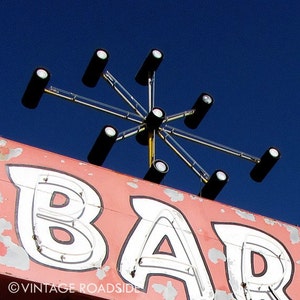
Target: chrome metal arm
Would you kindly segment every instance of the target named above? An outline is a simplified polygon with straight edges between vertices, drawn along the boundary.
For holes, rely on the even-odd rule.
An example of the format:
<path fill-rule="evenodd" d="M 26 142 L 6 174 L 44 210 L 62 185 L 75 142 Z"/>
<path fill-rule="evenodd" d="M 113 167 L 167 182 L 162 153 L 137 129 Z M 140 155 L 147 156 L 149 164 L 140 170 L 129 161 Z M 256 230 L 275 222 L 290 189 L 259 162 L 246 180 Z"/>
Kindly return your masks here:
<path fill-rule="evenodd" d="M 203 145 L 225 153 L 233 155 L 252 162 L 257 163 L 261 160 L 258 158 L 249 154 L 243 152 L 223 145 L 218 143 L 213 142 L 209 140 L 189 133 L 179 129 L 166 125 L 163 129 L 171 135 L 175 136 Z"/>
<path fill-rule="evenodd" d="M 155 90 L 155 73 L 154 71 L 152 76 L 148 76 L 148 112 L 150 112 L 153 108 L 155 104 L 154 96 Z"/>
<path fill-rule="evenodd" d="M 115 91 L 135 112 L 137 114 L 141 117 L 146 117 L 147 113 L 147 110 L 137 101 L 113 75 L 108 71 L 106 71 L 106 72 L 102 74 L 102 76 L 105 80 Z"/>
<path fill-rule="evenodd" d="M 169 133 L 164 130 L 159 130 L 157 133 L 160 138 L 177 154 L 196 175 L 200 178 L 202 182 L 207 183 L 210 177 L 208 173 L 200 166 L 194 158 L 189 155 L 186 151 Z"/>
<path fill-rule="evenodd" d="M 136 126 L 132 128 L 131 128 L 119 133 L 117 138 L 116 141 L 120 141 L 129 137 L 136 135 L 136 134 L 145 130 L 145 126 L 143 125 L 138 125 L 140 126 Z"/>
<path fill-rule="evenodd" d="M 143 123 L 143 119 L 140 116 L 107 104 L 88 98 L 79 95 L 71 92 L 66 91 L 62 89 L 51 86 L 52 87 L 44 89 L 45 94 L 46 93 L 68 101 L 88 107 L 107 113 L 118 117 L 124 119 L 129 120 L 136 123 L 141 124 Z"/>
<path fill-rule="evenodd" d="M 156 152 L 156 141 L 155 130 L 149 130 L 148 133 L 148 164 L 150 168 L 152 164 L 155 160 Z M 155 73 L 154 71 L 152 75 L 148 72 L 148 110 L 149 114 L 153 109 L 155 104 L 155 97 L 154 99 L 155 93 Z"/>
<path fill-rule="evenodd" d="M 189 110 L 179 113 L 168 116 L 166 116 L 165 120 L 162 122 L 165 123 L 179 119 L 183 118 L 189 115 L 192 115 L 193 114 L 195 110 L 191 109 L 192 110 Z"/>

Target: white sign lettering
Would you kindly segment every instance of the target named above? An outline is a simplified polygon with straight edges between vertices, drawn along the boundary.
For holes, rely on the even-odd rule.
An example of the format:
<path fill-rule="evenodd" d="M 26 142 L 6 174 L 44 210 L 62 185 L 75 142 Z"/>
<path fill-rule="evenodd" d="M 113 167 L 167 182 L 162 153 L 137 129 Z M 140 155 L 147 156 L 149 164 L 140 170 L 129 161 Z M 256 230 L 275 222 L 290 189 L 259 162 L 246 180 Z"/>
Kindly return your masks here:
<path fill-rule="evenodd" d="M 237 300 L 243 299 L 262 300 L 284 300 L 291 299 L 285 294 L 285 289 L 292 276 L 292 265 L 290 257 L 286 250 L 281 243 L 269 235 L 256 229 L 236 224 L 219 224 L 213 224 L 218 235 L 226 247 L 227 264 L 228 277 L 232 290 Z M 256 255 L 262 256 L 264 266 L 263 270 L 258 273 L 254 270 L 255 263 L 253 260 Z"/>
<path fill-rule="evenodd" d="M 15 166 L 9 166 L 9 170 L 10 178 L 19 189 L 19 195 L 17 209 L 18 231 L 23 246 L 27 252 L 32 258 L 40 263 L 53 267 L 70 270 L 85 270 L 100 267 L 106 256 L 106 244 L 100 232 L 91 224 L 98 216 L 101 212 L 101 201 L 99 196 L 93 188 L 84 182 L 76 178 L 57 171 L 50 170 L 33 167 Z"/>
<path fill-rule="evenodd" d="M 103 207 L 99 193 L 89 184 L 71 175 L 55 170 L 37 167 L 20 165 L 7 165 L 10 179 L 18 188 L 18 197 L 16 206 L 17 224 L 17 231 L 23 247 L 32 259 L 41 264 L 54 268 L 73 271 L 88 270 L 101 267 L 108 255 L 108 246 L 99 229 L 93 225 L 102 212 Z M 147 294 L 149 278 L 157 275 L 169 277 L 180 281 L 184 284 L 187 300 L 214 300 L 219 292 L 215 290 L 211 275 L 200 245 L 188 221 L 180 210 L 162 201 L 144 196 L 130 197 L 131 205 L 138 217 L 136 224 L 131 229 L 119 255 L 117 266 L 120 277 Z M 228 284 L 236 300 L 289 300 L 286 290 L 294 274 L 294 266 L 291 256 L 282 243 L 270 235 L 257 229 L 240 224 L 224 223 L 211 223 L 216 234 L 215 241 L 221 249 L 224 244 L 224 254 L 217 249 L 224 257 L 227 274 Z"/>
<path fill-rule="evenodd" d="M 131 199 L 133 208 L 140 217 L 138 223 L 127 242 L 119 264 L 119 269 L 123 278 L 134 285 L 144 290 L 146 290 L 148 276 L 160 274 L 168 276 L 175 277 L 184 282 L 187 290 L 188 299 L 199 300 L 203 299 L 207 300 L 215 298 L 213 289 L 205 262 L 201 254 L 192 230 L 183 216 L 180 211 L 162 202 L 153 199 L 137 197 Z M 167 237 L 170 244 L 172 251 L 171 253 L 161 253 L 158 248 Z"/>

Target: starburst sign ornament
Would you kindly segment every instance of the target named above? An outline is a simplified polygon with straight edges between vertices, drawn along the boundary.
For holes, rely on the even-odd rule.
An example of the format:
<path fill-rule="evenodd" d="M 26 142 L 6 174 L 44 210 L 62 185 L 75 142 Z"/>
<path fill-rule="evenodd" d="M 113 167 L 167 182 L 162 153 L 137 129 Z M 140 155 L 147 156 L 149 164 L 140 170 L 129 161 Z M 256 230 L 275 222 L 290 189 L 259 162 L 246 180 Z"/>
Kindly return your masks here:
<path fill-rule="evenodd" d="M 138 84 L 148 87 L 148 111 L 143 107 L 108 70 L 105 70 L 110 54 L 104 49 L 97 49 L 94 53 L 82 78 L 82 82 L 89 87 L 95 87 L 101 76 L 112 88 L 129 106 L 133 112 L 128 111 L 51 86 L 47 87 L 50 77 L 50 72 L 43 68 L 38 68 L 34 71 L 23 96 L 22 102 L 25 107 L 32 109 L 36 108 L 43 94 L 43 92 L 74 103 L 83 105 L 102 112 L 136 123 L 135 127 L 119 133 L 117 129 L 110 125 L 103 127 L 88 156 L 88 161 L 93 164 L 101 166 L 115 142 L 120 141 L 135 135 L 139 144 L 148 146 L 148 152 L 149 170 L 143 178 L 159 184 L 169 170 L 168 164 L 162 160 L 156 158 L 155 140 L 158 136 L 200 179 L 205 184 L 198 195 L 210 199 L 214 199 L 228 181 L 228 176 L 223 170 L 217 170 L 210 176 L 184 148 L 174 139 L 177 137 L 248 160 L 255 164 L 250 173 L 251 178 L 260 183 L 282 155 L 277 148 L 271 147 L 259 158 L 186 132 L 169 125 L 171 121 L 183 118 L 186 126 L 191 129 L 196 129 L 214 102 L 213 97 L 205 92 L 200 95 L 190 110 L 167 116 L 164 110 L 154 105 L 155 74 L 164 56 L 161 50 L 152 49 L 146 58 L 136 75 L 135 79 Z"/>

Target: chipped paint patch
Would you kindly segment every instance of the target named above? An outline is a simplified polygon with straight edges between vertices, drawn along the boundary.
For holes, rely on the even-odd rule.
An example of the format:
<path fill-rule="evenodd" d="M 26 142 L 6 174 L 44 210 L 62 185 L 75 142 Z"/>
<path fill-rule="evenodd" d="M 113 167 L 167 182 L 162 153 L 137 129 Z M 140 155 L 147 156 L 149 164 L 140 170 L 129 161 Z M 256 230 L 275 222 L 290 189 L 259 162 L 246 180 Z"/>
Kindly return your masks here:
<path fill-rule="evenodd" d="M 231 209 L 235 210 L 236 214 L 242 218 L 248 220 L 255 222 L 256 221 L 255 216 L 251 213 L 244 211 L 234 208 Z"/>
<path fill-rule="evenodd" d="M 139 180 L 135 178 L 133 179 L 131 180 L 133 181 L 129 181 L 128 180 L 127 185 L 135 189 L 137 189 L 139 187 L 138 184 Z"/>
<path fill-rule="evenodd" d="M 223 252 L 215 248 L 211 248 L 208 253 L 208 256 L 211 261 L 215 264 L 217 264 L 219 260 L 226 262 L 224 261 L 226 261 L 226 257 Z"/>
<path fill-rule="evenodd" d="M 30 263 L 28 254 L 27 254 L 23 248 L 16 244 L 11 241 L 11 237 L 2 235 L 2 234 L 5 230 L 9 230 L 13 229 L 11 223 L 2 218 L 0 220 L 0 243 L 2 243 L 2 247 L 7 249 L 2 249 L 2 253 L 5 254 L 0 256 L 0 264 L 5 265 L 9 267 L 13 267 L 17 269 L 24 270 L 28 270 L 29 268 L 29 263 Z"/>
<path fill-rule="evenodd" d="M 300 260 L 299 260 L 295 262 L 298 264 L 300 264 Z"/>
<path fill-rule="evenodd" d="M 198 200 L 198 198 L 201 198 L 195 195 L 191 194 L 190 193 L 190 198 L 193 200 Z"/>
<path fill-rule="evenodd" d="M 232 300 L 234 299 L 231 293 L 228 294 L 224 291 L 220 290 L 216 290 L 214 297 L 214 300 Z"/>
<path fill-rule="evenodd" d="M 290 239 L 292 244 L 296 244 L 300 242 L 300 234 L 298 228 L 295 227 L 290 225 L 284 225 L 286 228 L 290 233 Z"/>
<path fill-rule="evenodd" d="M 0 147 L 5 147 L 7 143 L 7 141 L 5 140 L 0 140 Z"/>
<path fill-rule="evenodd" d="M 18 148 L 12 149 L 14 148 L 9 148 L 6 146 L 7 142 L 8 141 L 2 140 L 0 140 L 0 161 L 7 161 L 11 159 L 12 158 L 20 156 L 22 154 L 23 150 L 22 148 Z"/>
<path fill-rule="evenodd" d="M 195 201 L 203 202 L 203 198 L 200 197 L 192 194 L 190 194 L 191 201 L 192 200 L 197 200 Z"/>
<path fill-rule="evenodd" d="M 127 182 L 127 185 L 135 189 L 139 188 L 138 187 L 138 184 L 133 182 Z"/>
<path fill-rule="evenodd" d="M 0 192 L 0 203 L 3 203 L 3 199 L 4 201 L 2 194 Z"/>
<path fill-rule="evenodd" d="M 231 279 L 229 279 L 229 283 L 232 289 L 232 290 L 237 291 L 240 289 L 240 284 L 235 277 L 235 274 L 231 272 L 230 273 Z"/>
<path fill-rule="evenodd" d="M 225 209 L 221 209 L 220 211 L 221 213 L 225 213 L 226 212 Z"/>
<path fill-rule="evenodd" d="M 279 222 L 275 220 L 267 218 L 264 218 L 265 223 L 269 225 L 274 226 L 276 224 L 280 226 L 281 226 L 283 225 Z"/>
<path fill-rule="evenodd" d="M 97 269 L 96 276 L 101 280 L 105 278 L 106 277 L 106 273 L 110 270 L 110 266 L 105 266 L 102 268 Z"/>
<path fill-rule="evenodd" d="M 168 189 L 168 188 L 164 190 L 164 192 L 169 198 L 170 196 L 171 201 L 174 202 L 180 202 L 184 200 L 184 196 L 183 193 L 181 193 L 175 190 L 171 189 Z"/>
<path fill-rule="evenodd" d="M 173 286 L 171 281 L 168 281 L 166 285 L 166 286 L 162 284 L 153 284 L 152 287 L 157 293 L 162 294 L 163 298 L 163 299 L 168 300 L 175 300 L 175 299 L 177 295 L 178 294 L 176 289 Z"/>

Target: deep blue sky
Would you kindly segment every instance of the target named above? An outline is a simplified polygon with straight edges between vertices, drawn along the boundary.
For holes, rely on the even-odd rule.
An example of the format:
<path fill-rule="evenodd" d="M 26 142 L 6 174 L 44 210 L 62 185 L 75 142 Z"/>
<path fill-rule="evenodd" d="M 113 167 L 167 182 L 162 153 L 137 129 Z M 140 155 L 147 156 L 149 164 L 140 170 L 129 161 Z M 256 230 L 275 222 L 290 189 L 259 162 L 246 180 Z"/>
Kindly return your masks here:
<path fill-rule="evenodd" d="M 164 52 L 164 59 L 156 75 L 156 104 L 171 114 L 191 108 L 199 94 L 205 91 L 214 96 L 215 103 L 198 129 L 191 131 L 180 121 L 173 123 L 176 127 L 260 157 L 269 146 L 278 146 L 282 153 L 282 158 L 263 183 L 257 184 L 250 179 L 249 172 L 253 167 L 252 163 L 186 142 L 181 143 L 210 175 L 215 169 L 224 169 L 230 176 L 230 181 L 218 197 L 219 201 L 293 224 L 299 224 L 299 180 L 300 176 L 299 133 L 300 98 L 299 94 L 300 70 L 300 2 L 260 0 L 242 1 L 69 1 L 2 1 L 0 12 L 1 43 L 0 47 L 1 73 L 1 136 L 85 161 L 90 148 L 102 127 L 107 124 L 115 125 L 121 131 L 134 126 L 134 124 L 46 95 L 42 99 L 38 109 L 31 111 L 22 106 L 20 100 L 33 70 L 38 66 L 45 66 L 52 72 L 51 85 L 127 109 L 126 105 L 102 79 L 94 90 L 83 86 L 80 79 L 95 48 L 102 47 L 109 51 L 110 59 L 107 68 L 130 92 L 134 97 L 147 107 L 147 89 L 137 84 L 133 78 L 150 49 L 157 48 Z M 141 146 L 132 138 L 116 144 L 103 166 L 138 177 L 143 177 L 147 169 L 147 148 Z M 170 171 L 162 184 L 197 194 L 202 186 L 197 177 L 164 144 L 159 143 L 156 156 L 169 162 Z"/>

